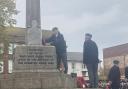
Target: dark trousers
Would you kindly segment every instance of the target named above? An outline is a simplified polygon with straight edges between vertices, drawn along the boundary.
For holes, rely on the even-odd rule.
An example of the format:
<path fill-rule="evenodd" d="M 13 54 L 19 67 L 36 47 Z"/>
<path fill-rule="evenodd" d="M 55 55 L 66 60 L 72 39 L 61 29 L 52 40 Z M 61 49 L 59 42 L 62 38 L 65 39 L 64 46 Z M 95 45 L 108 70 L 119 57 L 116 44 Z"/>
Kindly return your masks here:
<path fill-rule="evenodd" d="M 59 69 L 62 61 L 63 64 L 65 69 L 64 72 L 65 73 L 67 74 L 68 70 L 67 55 L 68 54 L 64 53 L 62 54 L 57 54 L 57 68 Z"/>
<path fill-rule="evenodd" d="M 111 86 L 111 89 L 120 89 L 120 83 L 116 84 L 112 84 Z"/>
<path fill-rule="evenodd" d="M 90 87 L 93 88 L 98 88 L 98 63 L 94 63 L 96 64 L 86 64 L 88 71 L 89 79 L 90 83 Z"/>
<path fill-rule="evenodd" d="M 120 87 L 111 87 L 111 89 L 120 89 Z"/>

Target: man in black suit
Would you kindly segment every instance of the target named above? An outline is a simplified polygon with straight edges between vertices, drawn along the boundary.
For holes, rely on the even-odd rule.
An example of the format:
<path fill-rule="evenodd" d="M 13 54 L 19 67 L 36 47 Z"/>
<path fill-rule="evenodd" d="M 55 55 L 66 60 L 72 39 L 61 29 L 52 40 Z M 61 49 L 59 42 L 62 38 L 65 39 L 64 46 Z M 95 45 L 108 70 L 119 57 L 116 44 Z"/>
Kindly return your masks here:
<path fill-rule="evenodd" d="M 91 86 L 89 87 L 93 88 L 97 88 L 98 86 L 98 65 L 99 61 L 98 56 L 98 48 L 95 42 L 90 39 L 92 39 L 92 35 L 88 33 L 85 35 L 85 40 L 83 50 L 83 63 L 87 66 L 89 77 L 90 84 Z"/>
<path fill-rule="evenodd" d="M 119 66 L 118 67 L 119 61 L 115 60 L 116 61 L 113 61 L 114 66 L 111 68 L 108 76 L 109 83 L 111 84 L 111 88 L 114 89 L 119 89 L 120 87 L 120 78 L 121 76 Z"/>
<path fill-rule="evenodd" d="M 46 42 L 51 44 L 51 45 L 55 46 L 56 50 L 57 58 L 57 67 L 60 71 L 61 60 L 63 63 L 65 69 L 64 72 L 65 73 L 69 72 L 68 71 L 67 57 L 67 50 L 66 41 L 65 41 L 63 36 L 59 31 L 57 27 L 55 27 L 52 29 L 53 35 L 47 40 L 46 41 Z"/>

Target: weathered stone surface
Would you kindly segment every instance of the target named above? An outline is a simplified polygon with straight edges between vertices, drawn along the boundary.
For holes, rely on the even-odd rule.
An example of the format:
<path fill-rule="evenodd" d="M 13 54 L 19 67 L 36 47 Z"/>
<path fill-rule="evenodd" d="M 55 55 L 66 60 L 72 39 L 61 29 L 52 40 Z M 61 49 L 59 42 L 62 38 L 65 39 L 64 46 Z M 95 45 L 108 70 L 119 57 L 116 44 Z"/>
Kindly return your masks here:
<path fill-rule="evenodd" d="M 13 68 L 14 66 L 13 70 L 14 68 L 13 72 L 49 72 L 47 71 L 51 72 L 55 72 L 56 70 L 56 54 L 55 47 L 51 46 L 34 46 L 30 45 L 32 46 L 17 46 L 15 50 L 14 64 L 12 65 L 14 65 Z"/>
<path fill-rule="evenodd" d="M 32 23 L 32 27 L 27 29 L 27 44 L 30 45 L 41 45 L 42 43 L 42 32 L 41 28 L 38 28 L 36 24 L 36 21 L 33 21 Z"/>
<path fill-rule="evenodd" d="M 8 77 L 7 79 L 0 79 L 0 89 L 53 89 L 53 88 L 57 89 L 66 88 L 66 89 L 71 88 L 76 88 L 76 80 L 72 78 L 68 75 L 67 75 L 60 73 L 54 73 L 53 75 L 48 73 L 40 73 L 42 74 L 37 73 L 37 75 L 32 73 L 31 74 L 29 73 L 26 73 L 28 74 L 24 73 L 26 74 L 21 73 L 21 75 L 28 75 L 23 77 L 17 76 L 16 78 L 15 75 L 10 76 L 11 78 Z M 46 77 L 45 74 L 48 74 Z M 29 74 L 31 75 L 28 77 Z M 18 73 L 17 75 L 19 75 Z"/>
<path fill-rule="evenodd" d="M 26 89 L 26 88 L 30 89 L 34 88 L 32 89 L 36 89 L 41 88 L 41 80 L 39 79 L 30 79 L 24 78 L 26 79 L 16 79 L 14 82 L 16 83 L 14 85 L 15 89 L 20 88 Z"/>
<path fill-rule="evenodd" d="M 62 76 L 64 74 L 57 72 L 41 72 L 43 73 L 35 72 L 32 73 L 28 72 L 24 73 L 18 72 L 17 73 L 13 73 L 12 77 L 15 78 L 44 78 L 53 77 Z"/>
<path fill-rule="evenodd" d="M 40 10 L 40 0 L 26 0 L 26 26 L 27 28 L 32 27 L 32 21 L 35 20 L 37 21 L 39 27 L 41 25 L 41 21 Z"/>
<path fill-rule="evenodd" d="M 14 84 L 13 80 L 14 81 L 13 79 L 0 79 L 0 89 L 13 89 L 14 85 L 12 84 Z"/>
<path fill-rule="evenodd" d="M 40 0 L 26 0 L 26 25 L 27 29 L 26 42 L 28 45 L 42 45 L 42 36 L 41 25 L 40 27 L 41 23 L 40 17 L 41 19 L 40 14 Z"/>

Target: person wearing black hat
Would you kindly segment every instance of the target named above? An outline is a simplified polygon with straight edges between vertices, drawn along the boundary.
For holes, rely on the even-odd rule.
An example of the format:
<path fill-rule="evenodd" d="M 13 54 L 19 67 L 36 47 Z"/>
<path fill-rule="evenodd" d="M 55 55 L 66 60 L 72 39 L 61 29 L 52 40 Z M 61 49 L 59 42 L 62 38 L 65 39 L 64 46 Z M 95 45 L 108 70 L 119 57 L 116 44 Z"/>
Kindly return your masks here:
<path fill-rule="evenodd" d="M 98 49 L 97 45 L 94 41 L 90 40 L 92 39 L 92 35 L 88 33 L 85 35 L 85 40 L 83 50 L 83 64 L 86 65 L 86 66 L 88 70 L 89 79 L 90 83 L 90 88 L 97 88 L 98 86 L 98 65 L 99 61 L 98 56 Z"/>
<path fill-rule="evenodd" d="M 67 74 L 68 70 L 67 57 L 67 50 L 66 41 L 65 41 L 63 36 L 59 31 L 57 27 L 55 27 L 52 29 L 52 33 L 53 33 L 51 37 L 50 38 L 46 40 L 46 42 L 51 44 L 51 45 L 55 46 L 56 50 L 57 58 L 57 69 L 59 69 L 60 71 L 61 63 L 62 62 L 64 66 L 64 73 Z"/>
<path fill-rule="evenodd" d="M 113 64 L 114 64 L 112 68 L 110 69 L 108 77 L 109 83 L 111 84 L 111 88 L 114 89 L 119 89 L 120 87 L 120 76 L 121 78 L 120 70 L 118 64 L 119 66 L 119 61 L 115 60 L 114 59 Z"/>

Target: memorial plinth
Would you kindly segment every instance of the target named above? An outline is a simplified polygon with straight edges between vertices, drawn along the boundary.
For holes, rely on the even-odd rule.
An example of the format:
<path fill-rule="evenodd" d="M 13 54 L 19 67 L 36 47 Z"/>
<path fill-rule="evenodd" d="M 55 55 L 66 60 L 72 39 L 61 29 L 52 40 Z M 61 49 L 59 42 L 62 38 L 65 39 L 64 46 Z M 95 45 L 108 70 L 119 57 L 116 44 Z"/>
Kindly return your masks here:
<path fill-rule="evenodd" d="M 39 46 L 35 45 L 37 46 L 33 45 L 28 45 L 30 46 L 17 46 L 15 50 L 14 62 L 13 66 L 14 64 L 13 72 L 53 72 L 57 71 L 56 62 L 57 64 L 56 60 L 57 62 L 56 58 L 56 54 L 55 47 L 53 46 L 43 46 L 37 45 Z"/>
<path fill-rule="evenodd" d="M 2 84 L 1 89 L 51 89 L 56 88 L 54 89 L 67 88 L 76 88 L 76 80 L 70 76 L 59 72 L 57 69 L 57 62 L 56 51 L 54 46 L 50 46 L 34 45 L 25 45 L 23 46 L 17 46 L 15 49 L 14 59 L 13 64 L 13 72 L 12 77 L 7 78 L 9 79 L 3 80 L 1 78 Z"/>

